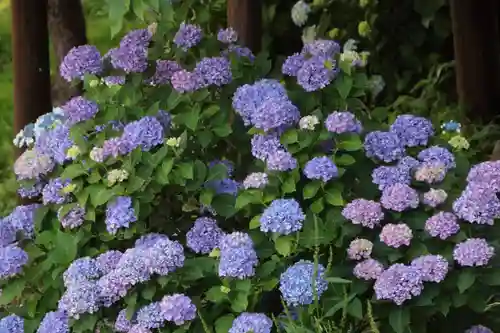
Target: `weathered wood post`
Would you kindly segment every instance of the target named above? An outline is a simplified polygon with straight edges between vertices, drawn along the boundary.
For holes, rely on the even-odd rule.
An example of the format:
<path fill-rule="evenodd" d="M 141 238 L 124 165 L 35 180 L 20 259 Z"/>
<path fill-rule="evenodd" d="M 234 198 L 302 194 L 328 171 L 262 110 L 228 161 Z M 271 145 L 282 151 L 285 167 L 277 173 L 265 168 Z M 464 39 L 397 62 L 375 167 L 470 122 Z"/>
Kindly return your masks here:
<path fill-rule="evenodd" d="M 251 49 L 255 53 L 259 52 L 261 47 L 262 29 L 262 0 L 227 0 L 227 15 L 228 25 L 237 31 L 241 44 Z"/>
<path fill-rule="evenodd" d="M 27 124 L 34 121 L 41 115 L 51 111 L 50 71 L 49 58 L 49 43 L 47 21 L 47 0 L 11 0 L 12 20 L 12 45 L 14 76 L 14 130 L 16 134 Z"/>

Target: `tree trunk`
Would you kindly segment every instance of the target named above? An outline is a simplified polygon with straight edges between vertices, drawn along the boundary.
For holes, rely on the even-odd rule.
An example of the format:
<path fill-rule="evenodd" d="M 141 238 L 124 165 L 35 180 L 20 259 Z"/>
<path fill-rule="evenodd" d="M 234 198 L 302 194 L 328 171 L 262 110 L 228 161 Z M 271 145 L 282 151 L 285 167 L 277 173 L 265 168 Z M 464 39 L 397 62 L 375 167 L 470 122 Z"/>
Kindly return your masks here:
<path fill-rule="evenodd" d="M 251 49 L 255 54 L 259 52 L 261 47 L 262 29 L 262 0 L 227 0 L 227 16 L 228 26 L 233 28 L 237 31 L 241 44 Z"/>
<path fill-rule="evenodd" d="M 73 97 L 81 94 L 81 86 L 72 86 L 61 77 L 58 70 L 60 64 L 70 49 L 76 46 L 87 44 L 85 22 L 81 0 L 48 0 L 48 21 L 51 41 L 57 61 L 57 70 L 54 74 L 52 90 L 52 101 L 54 105 L 59 105 Z"/>

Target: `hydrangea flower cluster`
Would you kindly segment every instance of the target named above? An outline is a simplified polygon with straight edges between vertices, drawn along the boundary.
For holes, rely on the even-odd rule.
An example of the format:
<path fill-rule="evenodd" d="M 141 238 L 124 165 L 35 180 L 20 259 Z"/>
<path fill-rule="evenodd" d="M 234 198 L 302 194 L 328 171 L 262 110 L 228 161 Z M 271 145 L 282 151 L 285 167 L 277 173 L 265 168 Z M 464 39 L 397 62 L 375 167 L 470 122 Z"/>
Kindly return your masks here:
<path fill-rule="evenodd" d="M 148 48 L 153 34 L 147 29 L 140 29 L 129 32 L 120 42 L 119 47 L 111 50 L 104 56 L 110 60 L 112 66 L 116 69 L 124 71 L 126 73 L 142 73 L 147 69 L 148 65 L 147 59 L 148 55 Z"/>
<path fill-rule="evenodd" d="M 454 235 L 459 232 L 460 228 L 458 223 L 457 218 L 453 213 L 445 212 L 440 212 L 427 219 L 425 225 L 425 229 L 430 235 L 434 237 L 438 237 L 443 240 L 444 240 Z"/>
<path fill-rule="evenodd" d="M 273 326 L 272 320 L 264 314 L 260 313 L 252 313 L 244 312 L 234 319 L 231 327 L 227 333 L 244 333 L 248 332 L 261 333 L 270 333 Z"/>
<path fill-rule="evenodd" d="M 309 179 L 316 179 L 324 181 L 322 182 L 327 182 L 333 178 L 336 178 L 338 175 L 338 171 L 337 167 L 333 161 L 327 156 L 321 157 L 316 157 L 307 162 L 305 166 L 303 171 L 305 176 Z"/>
<path fill-rule="evenodd" d="M 213 249 L 218 247 L 220 239 L 225 233 L 219 228 L 215 219 L 204 217 L 199 217 L 194 223 L 193 227 L 187 232 L 186 237 L 186 245 L 192 250 L 197 253 L 201 253 L 205 254 L 210 253 Z"/>
<path fill-rule="evenodd" d="M 269 207 L 265 209 L 260 219 L 260 230 L 264 232 L 272 232 L 287 235 L 302 229 L 303 222 L 305 219 L 305 215 L 299 203 L 294 199 L 276 199 L 271 203 Z"/>
<path fill-rule="evenodd" d="M 259 172 L 255 172 L 248 175 L 243 182 L 243 187 L 246 189 L 261 189 L 265 187 L 268 183 L 268 175 L 265 173 Z"/>
<path fill-rule="evenodd" d="M 137 217 L 134 209 L 132 206 L 132 198 L 124 196 L 119 196 L 112 201 L 108 202 L 106 210 L 106 217 L 105 221 L 107 230 L 110 234 L 115 234 L 121 227 L 129 228 L 130 224 L 137 221 Z"/>
<path fill-rule="evenodd" d="M 366 239 L 354 239 L 350 244 L 348 249 L 347 250 L 348 258 L 352 260 L 357 260 L 366 259 L 370 258 L 372 251 L 373 247 L 373 243 L 370 241 Z"/>
<path fill-rule="evenodd" d="M 402 142 L 404 146 L 409 147 L 425 146 L 428 144 L 430 137 L 434 136 L 434 131 L 432 123 L 427 119 L 422 117 L 411 115 L 406 114 L 404 115 L 399 115 L 395 120 L 391 126 L 390 131 L 396 134 Z"/>
<path fill-rule="evenodd" d="M 351 202 L 345 206 L 345 207 L 342 211 L 342 215 L 349 220 L 354 224 L 359 224 L 365 227 L 372 229 L 376 226 L 380 224 L 384 217 L 384 213 L 380 204 L 374 201 L 363 199 L 356 199 Z"/>
<path fill-rule="evenodd" d="M 335 111 L 329 115 L 326 119 L 325 124 L 326 129 L 330 132 L 338 134 L 347 133 L 353 133 L 360 134 L 363 128 L 360 121 L 356 117 L 353 113 L 347 111 L 341 112 Z"/>
<path fill-rule="evenodd" d="M 240 232 L 233 232 L 233 233 L 225 235 L 220 239 L 219 245 L 220 251 L 219 274 L 220 277 L 231 277 L 240 279 L 244 279 L 255 275 L 255 268 L 259 262 L 254 247 L 254 243 L 248 234 Z"/>
<path fill-rule="evenodd" d="M 400 139 L 396 133 L 390 132 L 374 131 L 367 134 L 365 138 L 364 145 L 366 156 L 370 158 L 375 158 L 388 163 L 396 161 L 400 159 L 404 156 L 405 152 L 404 144 Z"/>
<path fill-rule="evenodd" d="M 415 267 L 421 271 L 423 281 L 432 282 L 440 282 L 444 280 L 448 272 L 449 267 L 449 263 L 443 256 L 439 255 L 425 255 L 415 259 L 411 262 L 411 266 Z"/>
<path fill-rule="evenodd" d="M 328 287 L 328 282 L 324 279 L 325 269 L 321 264 L 316 265 L 312 261 L 301 260 L 290 267 L 281 275 L 279 288 L 286 303 L 293 306 L 312 304 L 315 297 L 320 298 L 324 291 L 326 291 Z"/>
<path fill-rule="evenodd" d="M 393 210 L 397 212 L 402 212 L 406 210 L 417 208 L 419 204 L 419 196 L 416 190 L 405 184 L 398 184 L 398 183 L 387 187 L 383 190 L 382 195 L 380 200 L 383 207 L 387 209 Z"/>
<path fill-rule="evenodd" d="M 45 315 L 42 321 L 39 326 L 37 333 L 70 333 L 69 324 L 69 318 L 67 314 L 63 311 L 53 311 L 55 312 L 50 312 Z"/>
<path fill-rule="evenodd" d="M 103 62 L 100 53 L 96 47 L 91 45 L 83 45 L 72 48 L 64 58 L 60 66 L 60 74 L 66 81 L 70 82 L 76 79 L 82 80 L 85 75 L 97 75 L 101 73 L 103 69 Z"/>
<path fill-rule="evenodd" d="M 389 300 L 393 302 L 397 305 L 402 305 L 406 300 L 410 300 L 414 296 L 420 295 L 423 289 L 423 275 L 419 268 L 411 266 L 407 266 L 402 264 L 393 264 L 382 273 L 375 282 L 374 287 L 375 295 L 378 300 Z"/>
<path fill-rule="evenodd" d="M 495 253 L 494 247 L 489 245 L 485 239 L 477 238 L 471 238 L 456 245 L 453 252 L 453 256 L 455 260 L 461 266 L 471 267 L 478 266 L 486 266 Z"/>
<path fill-rule="evenodd" d="M 389 224 L 384 225 L 380 234 L 380 240 L 388 246 L 395 248 L 398 248 L 402 246 L 409 246 L 412 238 L 413 238 L 413 233 L 410 227 L 404 223 L 396 224 L 389 223 Z"/>
<path fill-rule="evenodd" d="M 307 3 L 302 0 L 298 0 L 294 5 L 291 10 L 291 17 L 295 25 L 299 26 L 299 27 L 303 26 L 306 22 L 308 18 L 309 13 L 311 12 L 311 8 L 310 7 Z"/>
<path fill-rule="evenodd" d="M 5 317 L 0 320 L 0 333 L 24 333 L 24 320 L 20 317 L 16 315 L 10 315 Z"/>
<path fill-rule="evenodd" d="M 377 280 L 384 270 L 384 266 L 378 261 L 374 259 L 370 258 L 360 262 L 356 264 L 353 270 L 353 273 L 357 278 L 365 280 Z"/>
<path fill-rule="evenodd" d="M 465 333 L 494 333 L 492 330 L 482 325 L 477 325 L 468 329 Z"/>

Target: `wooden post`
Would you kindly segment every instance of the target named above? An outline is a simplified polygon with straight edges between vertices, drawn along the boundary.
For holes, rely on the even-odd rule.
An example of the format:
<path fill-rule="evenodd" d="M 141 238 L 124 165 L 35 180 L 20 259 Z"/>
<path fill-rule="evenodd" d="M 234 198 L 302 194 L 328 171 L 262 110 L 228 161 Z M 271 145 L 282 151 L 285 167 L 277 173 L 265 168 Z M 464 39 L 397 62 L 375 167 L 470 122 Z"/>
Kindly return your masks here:
<path fill-rule="evenodd" d="M 227 0 L 227 14 L 228 26 L 234 28 L 238 33 L 241 44 L 251 49 L 255 53 L 259 52 L 261 47 L 262 29 L 262 0 Z"/>
<path fill-rule="evenodd" d="M 47 21 L 47 0 L 11 0 L 12 20 L 12 45 L 14 76 L 14 129 L 16 134 L 27 124 L 34 121 L 41 115 L 51 111 L 52 107 L 51 102 L 49 56 L 49 45 Z"/>
<path fill-rule="evenodd" d="M 500 101 L 500 28 L 498 15 L 500 8 L 499 0 L 483 0 L 479 2 L 470 0 L 450 0 L 450 6 L 453 30 L 457 91 L 461 104 L 467 108 L 470 117 L 487 121 L 491 120 L 498 115 L 497 111 Z"/>

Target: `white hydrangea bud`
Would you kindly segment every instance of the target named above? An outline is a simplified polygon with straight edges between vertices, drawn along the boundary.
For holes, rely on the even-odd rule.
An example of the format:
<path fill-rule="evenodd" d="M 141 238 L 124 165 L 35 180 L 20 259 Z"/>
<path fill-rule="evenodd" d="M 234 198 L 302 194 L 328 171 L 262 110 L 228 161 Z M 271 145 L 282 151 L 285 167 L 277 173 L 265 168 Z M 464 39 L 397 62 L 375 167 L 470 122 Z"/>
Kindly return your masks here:
<path fill-rule="evenodd" d="M 299 128 L 303 130 L 314 130 L 317 124 L 318 125 L 319 124 L 319 120 L 316 116 L 312 115 L 308 115 L 301 118 L 299 122 Z"/>
<path fill-rule="evenodd" d="M 291 17 L 294 24 L 300 27 L 304 25 L 307 22 L 308 16 L 311 11 L 311 10 L 310 6 L 306 3 L 304 1 L 300 0 L 292 7 L 291 12 Z"/>
<path fill-rule="evenodd" d="M 166 144 L 171 147 L 179 147 L 181 142 L 181 138 L 180 137 L 174 138 L 176 137 L 172 137 L 167 139 Z"/>
<path fill-rule="evenodd" d="M 104 152 L 103 148 L 95 147 L 91 150 L 91 151 L 89 155 L 91 160 L 92 160 L 96 162 L 101 163 L 104 161 Z"/>
<path fill-rule="evenodd" d="M 467 150 L 470 148 L 470 144 L 466 138 L 462 136 L 458 135 L 457 135 L 453 137 L 447 142 L 455 149 L 458 150 Z"/>
<path fill-rule="evenodd" d="M 109 186 L 113 186 L 114 184 L 119 183 L 124 181 L 129 178 L 129 174 L 126 170 L 120 169 L 114 169 L 109 172 L 107 176 L 108 184 Z"/>

